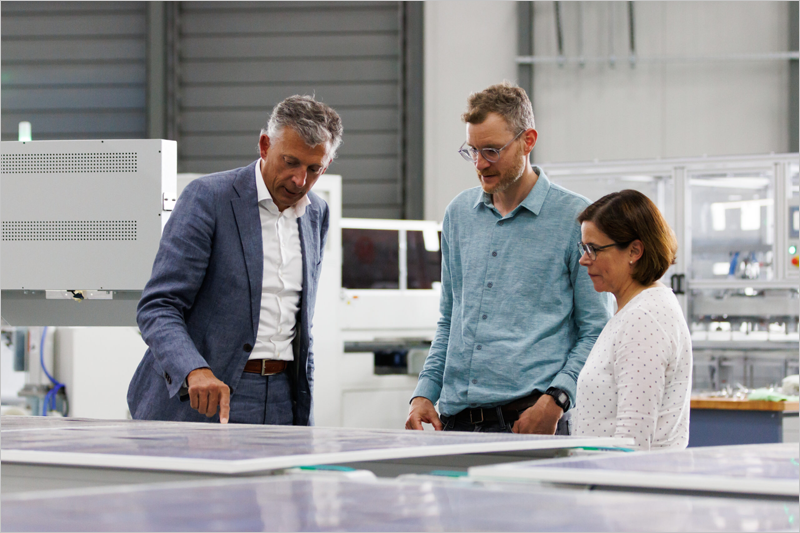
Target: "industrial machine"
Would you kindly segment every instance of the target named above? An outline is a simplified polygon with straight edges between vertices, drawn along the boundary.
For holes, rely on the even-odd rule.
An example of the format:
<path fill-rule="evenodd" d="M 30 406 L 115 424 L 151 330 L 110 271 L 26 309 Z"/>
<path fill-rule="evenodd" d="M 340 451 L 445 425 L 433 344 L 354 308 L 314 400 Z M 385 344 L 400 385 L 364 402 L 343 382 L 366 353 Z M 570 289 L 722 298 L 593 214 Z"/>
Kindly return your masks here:
<path fill-rule="evenodd" d="M 779 383 L 787 375 L 797 373 L 799 297 L 798 231 L 800 227 L 798 179 L 798 153 L 776 155 L 702 158 L 553 165 L 544 165 L 545 171 L 553 181 L 584 195 L 593 201 L 610 192 L 628 188 L 641 191 L 654 201 L 674 230 L 679 241 L 678 258 L 662 281 L 673 288 L 681 303 L 692 332 L 694 360 L 693 387 L 694 391 L 729 389 L 740 385 L 749 389 Z"/>
<path fill-rule="evenodd" d="M 8 325 L 77 326 L 135 326 L 135 308 L 142 290 L 149 277 L 163 226 L 176 200 L 177 145 L 173 140 L 89 140 L 83 141 L 2 142 L 2 200 L 2 318 Z"/>
<path fill-rule="evenodd" d="M 336 385 L 342 407 L 332 424 L 355 427 L 402 428 L 407 414 L 409 401 L 435 332 L 438 319 L 441 269 L 440 236 L 441 224 L 433 221 L 354 219 L 341 219 L 340 229 L 342 256 L 339 300 L 336 307 L 344 350 Z M 318 382 L 329 379 L 318 372 Z M 318 304 L 317 317 L 322 312 Z"/>
<path fill-rule="evenodd" d="M 55 412 L 102 418 L 123 418 L 126 414 L 125 393 L 129 379 L 146 349 L 136 328 L 136 306 L 149 276 L 164 225 L 176 201 L 177 143 L 165 140 L 85 140 L 77 141 L 25 141 L 0 143 L 2 178 L 2 246 L 2 320 L 6 350 L 14 351 L 14 369 L 27 371 L 25 385 L 20 393 L 32 414 Z"/>

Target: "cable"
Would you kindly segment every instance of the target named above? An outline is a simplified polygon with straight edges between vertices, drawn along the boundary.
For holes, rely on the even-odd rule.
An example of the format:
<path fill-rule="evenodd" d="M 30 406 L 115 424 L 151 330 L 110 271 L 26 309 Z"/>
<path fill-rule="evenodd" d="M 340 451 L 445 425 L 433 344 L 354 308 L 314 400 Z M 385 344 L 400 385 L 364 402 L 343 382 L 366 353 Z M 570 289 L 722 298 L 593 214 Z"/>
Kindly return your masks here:
<path fill-rule="evenodd" d="M 48 373 L 43 359 L 45 346 L 45 340 L 48 327 L 44 326 L 40 342 L 40 364 L 43 371 L 54 386 L 46 395 L 42 407 L 42 416 L 47 416 L 47 411 L 48 403 L 52 404 L 50 409 L 55 410 L 56 404 L 56 395 L 60 389 L 64 388 L 64 384 L 60 383 L 52 376 Z"/>

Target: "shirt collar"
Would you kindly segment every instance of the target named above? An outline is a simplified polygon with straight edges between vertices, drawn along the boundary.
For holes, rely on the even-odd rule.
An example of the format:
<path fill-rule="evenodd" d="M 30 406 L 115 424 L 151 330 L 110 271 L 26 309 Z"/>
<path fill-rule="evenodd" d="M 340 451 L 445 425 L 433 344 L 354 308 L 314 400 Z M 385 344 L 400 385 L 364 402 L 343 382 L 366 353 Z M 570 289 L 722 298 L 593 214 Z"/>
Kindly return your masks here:
<path fill-rule="evenodd" d="M 541 209 L 550 187 L 551 183 L 542 169 L 537 166 L 533 166 L 534 171 L 538 173 L 538 178 L 533 188 L 519 206 L 512 211 L 512 215 L 516 213 L 520 207 L 524 207 L 537 216 Z M 491 194 L 485 193 L 479 186 L 477 198 L 473 206 L 475 208 L 482 204 L 489 208 L 494 208 Z"/>
<path fill-rule="evenodd" d="M 274 202 L 266 186 L 260 169 L 262 160 L 261 158 L 255 165 L 255 182 L 256 186 L 258 203 L 260 204 L 266 201 L 274 205 Z M 306 193 L 293 207 L 294 212 L 297 218 L 303 217 L 307 207 L 311 202 Z"/>

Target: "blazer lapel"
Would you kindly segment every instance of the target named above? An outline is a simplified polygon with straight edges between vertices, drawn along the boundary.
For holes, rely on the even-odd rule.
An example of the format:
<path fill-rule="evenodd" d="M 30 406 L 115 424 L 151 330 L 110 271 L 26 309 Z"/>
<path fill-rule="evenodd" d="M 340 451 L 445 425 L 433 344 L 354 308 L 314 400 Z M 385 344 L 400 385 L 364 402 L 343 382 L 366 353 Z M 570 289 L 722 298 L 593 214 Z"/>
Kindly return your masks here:
<path fill-rule="evenodd" d="M 313 269 L 315 267 L 317 254 L 315 252 L 317 245 L 316 241 L 317 235 L 314 229 L 316 225 L 317 212 L 313 205 L 309 205 L 304 215 L 298 219 L 300 240 L 301 242 L 303 269 L 303 281 L 302 286 L 304 295 L 308 293 L 310 283 Z M 305 319 L 305 298 L 301 307 L 301 313 Z"/>
<path fill-rule="evenodd" d="M 233 210 L 243 251 L 250 289 L 251 313 L 254 338 L 257 334 L 261 300 L 261 287 L 263 275 L 263 247 L 257 193 L 254 181 L 255 177 L 255 162 L 245 168 L 235 180 L 233 186 L 240 197 L 231 200 Z"/>
<path fill-rule="evenodd" d="M 316 290 L 317 280 L 312 277 L 318 258 L 318 233 L 317 229 L 319 225 L 318 219 L 319 215 L 317 210 L 312 203 L 307 208 L 306 212 L 298 220 L 298 224 L 302 255 L 303 271 L 302 291 L 295 343 L 295 374 L 298 378 L 303 375 L 300 368 L 304 368 L 307 362 L 309 337 L 310 335 L 309 312 L 308 306 L 310 290 Z"/>

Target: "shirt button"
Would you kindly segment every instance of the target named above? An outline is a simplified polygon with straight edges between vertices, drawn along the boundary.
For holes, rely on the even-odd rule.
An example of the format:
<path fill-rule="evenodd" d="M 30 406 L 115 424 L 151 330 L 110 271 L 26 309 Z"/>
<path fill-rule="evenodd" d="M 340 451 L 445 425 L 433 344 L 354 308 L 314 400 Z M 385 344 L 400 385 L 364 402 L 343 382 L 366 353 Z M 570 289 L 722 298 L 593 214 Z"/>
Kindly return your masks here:
<path fill-rule="evenodd" d="M 249 352 L 253 349 L 251 345 L 249 343 L 245 343 L 247 344 L 244 344 L 243 349 L 244 351 Z"/>
<path fill-rule="evenodd" d="M 477 345 L 476 349 L 478 350 L 482 350 L 482 345 Z"/>
<path fill-rule="evenodd" d="M 492 288 L 493 284 L 492 282 L 489 282 L 487 285 L 488 288 Z"/>
<path fill-rule="evenodd" d="M 472 382 L 473 384 L 477 384 L 477 379 L 473 379 Z"/>
<path fill-rule="evenodd" d="M 488 316 L 489 315 L 484 314 L 483 316 L 482 314 L 482 319 L 486 320 Z"/>
<path fill-rule="evenodd" d="M 498 224 L 498 225 L 503 226 L 504 222 L 503 221 L 499 221 Z"/>
<path fill-rule="evenodd" d="M 495 251 L 493 251 L 492 254 L 493 257 L 496 257 L 497 256 L 497 252 Z"/>

